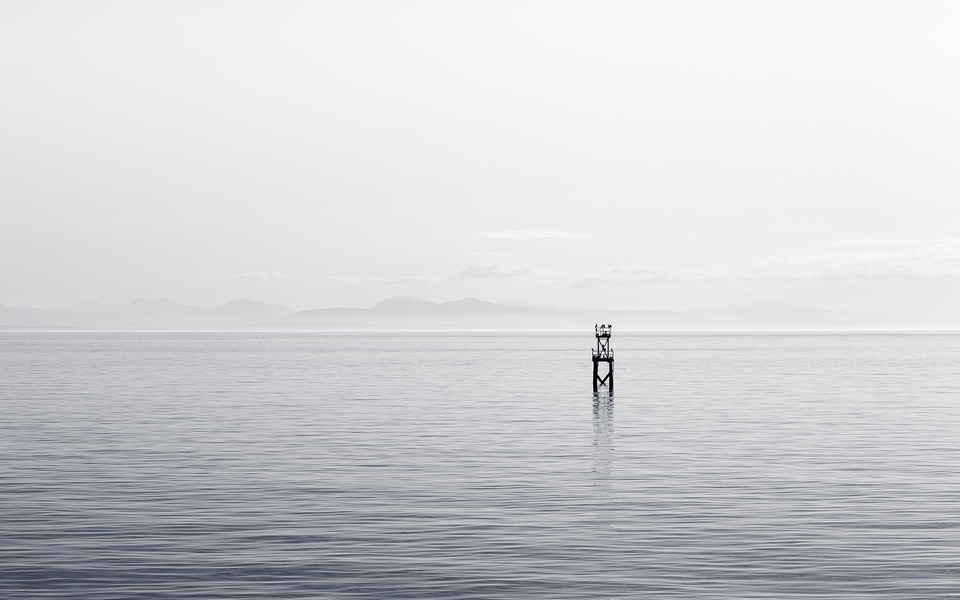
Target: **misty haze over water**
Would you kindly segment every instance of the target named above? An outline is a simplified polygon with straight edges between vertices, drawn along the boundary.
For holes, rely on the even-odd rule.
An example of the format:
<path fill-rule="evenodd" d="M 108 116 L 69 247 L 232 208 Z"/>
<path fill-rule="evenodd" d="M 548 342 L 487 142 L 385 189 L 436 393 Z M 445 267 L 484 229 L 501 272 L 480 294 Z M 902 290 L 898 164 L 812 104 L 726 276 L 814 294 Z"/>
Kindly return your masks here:
<path fill-rule="evenodd" d="M 161 299 L 147 300 L 139 298 L 128 304 L 116 305 L 88 302 L 60 309 L 27 309 L 0 305 L 0 329 L 118 329 L 323 330 L 419 330 L 452 331 L 475 330 L 502 331 L 587 330 L 591 322 L 616 321 L 619 330 L 661 331 L 842 330 L 925 330 L 960 329 L 960 308 L 925 311 L 856 311 L 770 302 L 692 310 L 620 310 L 572 309 L 553 306 L 538 306 L 525 302 L 498 304 L 470 298 L 438 303 L 407 296 L 398 296 L 383 301 L 370 308 L 339 308 L 296 311 L 288 307 L 247 300 L 236 301 L 205 309 Z"/>

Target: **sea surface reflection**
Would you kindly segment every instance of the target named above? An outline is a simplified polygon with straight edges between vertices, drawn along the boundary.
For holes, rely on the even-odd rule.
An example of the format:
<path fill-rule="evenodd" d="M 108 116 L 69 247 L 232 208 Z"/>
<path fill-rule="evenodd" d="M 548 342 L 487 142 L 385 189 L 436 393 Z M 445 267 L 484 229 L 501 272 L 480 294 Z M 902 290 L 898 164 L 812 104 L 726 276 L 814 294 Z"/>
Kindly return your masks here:
<path fill-rule="evenodd" d="M 611 393 L 601 392 L 594 392 L 593 399 L 595 468 L 594 469 L 598 480 L 609 486 L 611 476 L 614 453 L 613 435 L 614 431 L 614 397 Z"/>
<path fill-rule="evenodd" d="M 0 596 L 8 598 L 913 598 L 956 598 L 960 583 L 960 477 L 960 335 L 617 335 L 616 428 L 612 394 L 590 395 L 592 331 L 579 334 L 454 334 L 8 333 L 0 335 L 0 452 Z"/>

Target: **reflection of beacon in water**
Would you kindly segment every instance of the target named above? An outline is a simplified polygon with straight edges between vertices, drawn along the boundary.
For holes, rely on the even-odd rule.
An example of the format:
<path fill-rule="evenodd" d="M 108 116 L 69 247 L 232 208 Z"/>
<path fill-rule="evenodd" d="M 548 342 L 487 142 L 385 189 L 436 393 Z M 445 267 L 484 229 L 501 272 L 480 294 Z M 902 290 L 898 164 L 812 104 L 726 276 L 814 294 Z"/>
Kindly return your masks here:
<path fill-rule="evenodd" d="M 600 386 L 608 385 L 609 393 L 613 394 L 614 380 L 613 376 L 614 366 L 614 353 L 610 346 L 610 339 L 612 326 L 608 324 L 602 324 L 600 325 L 595 325 L 595 332 L 597 343 L 597 347 L 592 350 L 593 372 L 593 390 L 596 392 Z M 601 377 L 600 372 L 600 363 L 606 363 L 607 367 L 606 374 Z"/>
<path fill-rule="evenodd" d="M 608 486 L 611 475 L 613 454 L 613 430 L 614 400 L 612 396 L 602 395 L 595 393 L 593 401 L 594 433 L 594 473 Z"/>

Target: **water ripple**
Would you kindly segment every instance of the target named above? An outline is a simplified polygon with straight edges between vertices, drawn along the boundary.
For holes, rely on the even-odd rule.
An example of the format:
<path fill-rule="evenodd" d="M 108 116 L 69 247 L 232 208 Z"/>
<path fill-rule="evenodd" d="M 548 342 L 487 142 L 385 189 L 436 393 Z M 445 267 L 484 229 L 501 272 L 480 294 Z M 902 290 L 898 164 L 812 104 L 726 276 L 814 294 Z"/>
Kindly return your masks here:
<path fill-rule="evenodd" d="M 960 335 L 620 335 L 614 342 L 618 360 L 616 397 L 590 394 L 589 337 L 566 334 L 362 334 L 345 339 L 331 334 L 78 334 L 21 333 L 0 335 L 0 451 L 0 596 L 12 598 L 875 598 L 960 598 L 960 485 L 954 469 L 960 457 Z"/>

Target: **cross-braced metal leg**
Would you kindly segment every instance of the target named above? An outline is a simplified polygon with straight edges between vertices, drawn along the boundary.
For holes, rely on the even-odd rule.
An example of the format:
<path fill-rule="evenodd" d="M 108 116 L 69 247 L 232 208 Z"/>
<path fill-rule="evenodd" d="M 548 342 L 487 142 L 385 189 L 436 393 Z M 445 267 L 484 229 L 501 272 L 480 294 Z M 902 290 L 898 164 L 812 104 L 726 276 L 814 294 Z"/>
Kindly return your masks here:
<path fill-rule="evenodd" d="M 597 391 L 600 386 L 609 385 L 610 390 L 612 391 L 614 381 L 613 374 L 613 360 L 593 360 L 593 390 Z M 600 374 L 599 365 L 602 362 L 606 362 L 608 366 L 608 369 L 605 375 L 601 376 Z"/>

